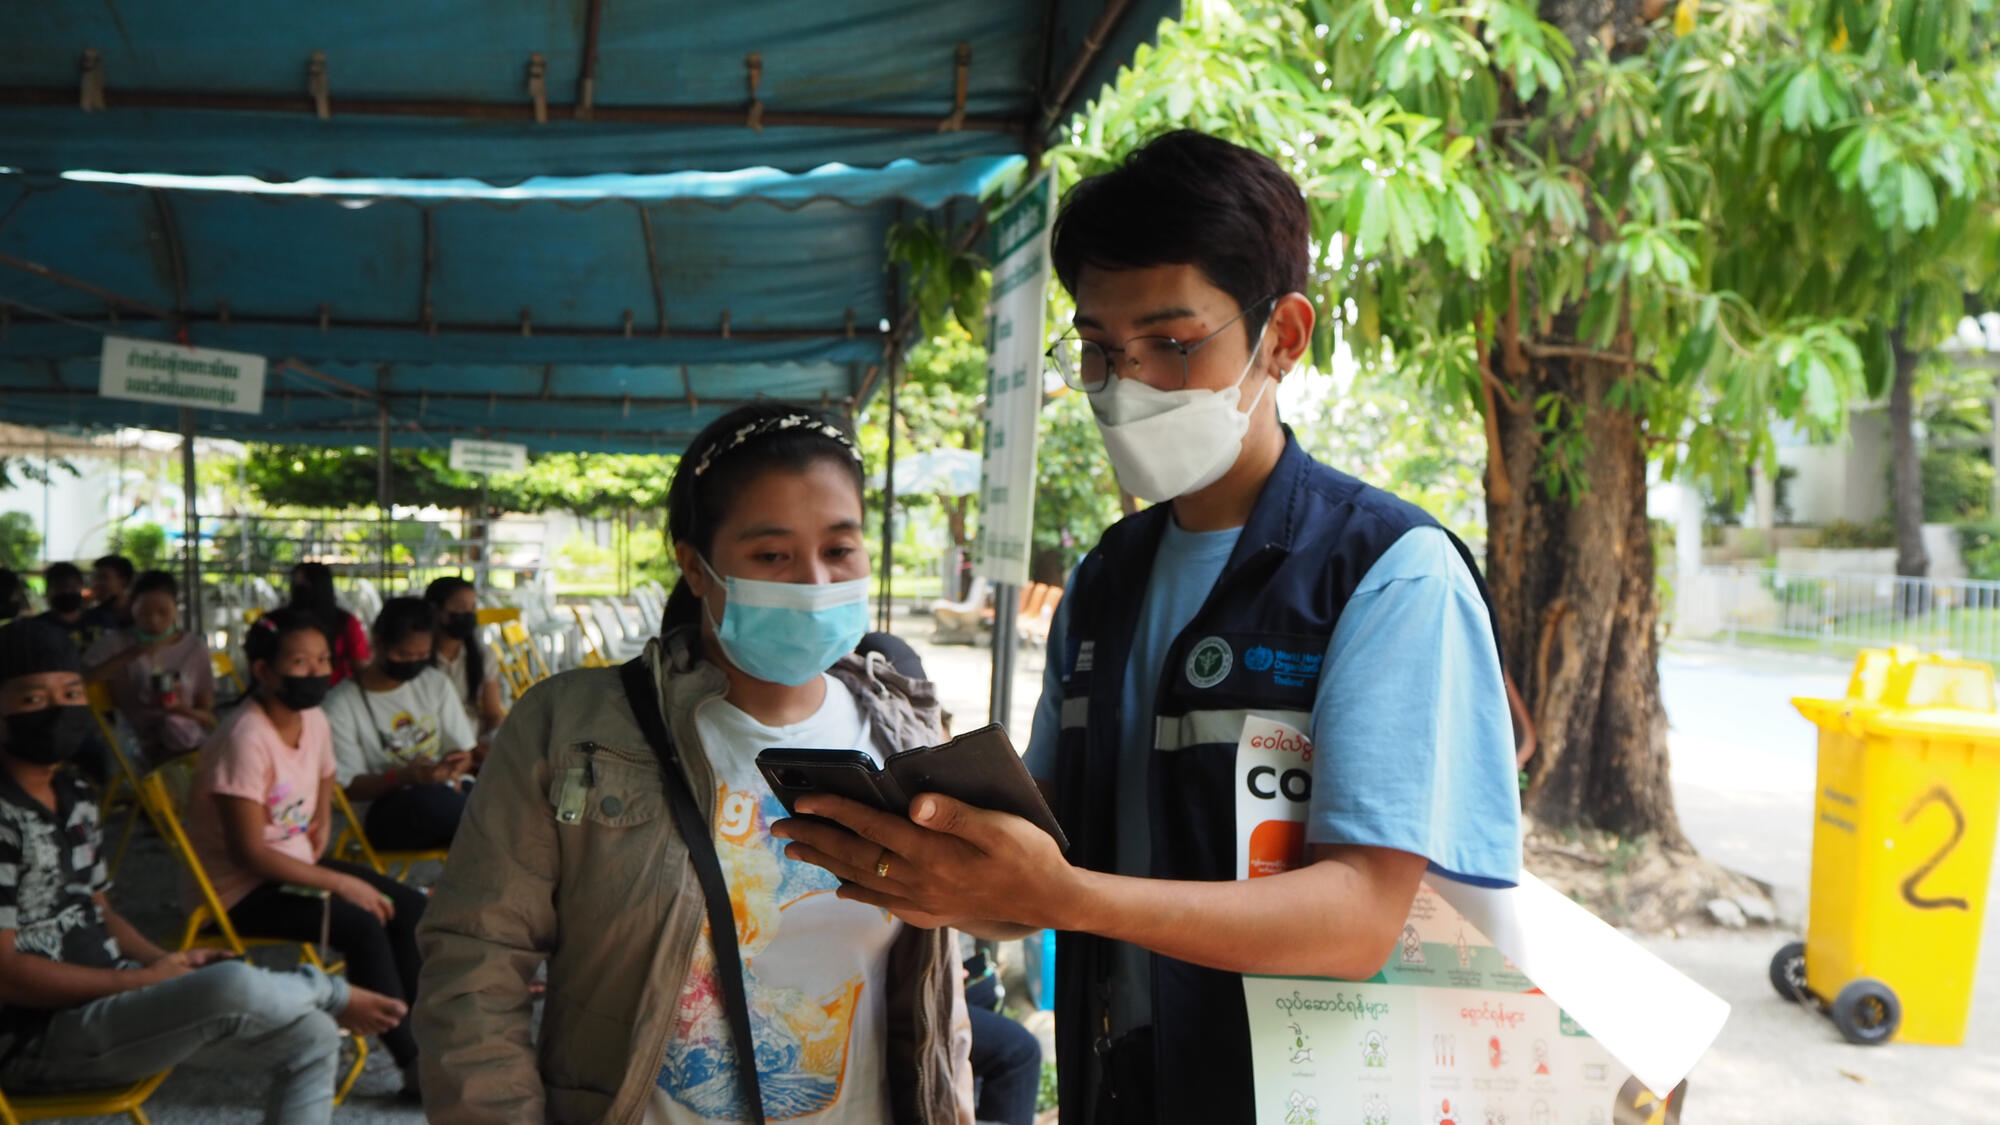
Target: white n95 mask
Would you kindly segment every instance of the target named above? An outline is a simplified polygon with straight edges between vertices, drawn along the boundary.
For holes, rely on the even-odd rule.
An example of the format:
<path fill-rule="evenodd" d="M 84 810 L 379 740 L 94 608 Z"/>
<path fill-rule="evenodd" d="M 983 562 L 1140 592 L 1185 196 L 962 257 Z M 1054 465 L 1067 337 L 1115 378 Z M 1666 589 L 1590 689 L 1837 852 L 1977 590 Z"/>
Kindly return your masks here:
<path fill-rule="evenodd" d="M 1239 456 L 1250 418 L 1269 386 L 1269 378 L 1247 410 L 1237 410 L 1242 384 L 1256 362 L 1265 334 L 1263 330 L 1236 384 L 1220 390 L 1198 389 L 1163 391 L 1139 381 L 1112 377 L 1103 389 L 1090 395 L 1090 402 L 1120 486 L 1133 495 L 1148 502 L 1163 502 L 1207 488 L 1223 477 Z"/>

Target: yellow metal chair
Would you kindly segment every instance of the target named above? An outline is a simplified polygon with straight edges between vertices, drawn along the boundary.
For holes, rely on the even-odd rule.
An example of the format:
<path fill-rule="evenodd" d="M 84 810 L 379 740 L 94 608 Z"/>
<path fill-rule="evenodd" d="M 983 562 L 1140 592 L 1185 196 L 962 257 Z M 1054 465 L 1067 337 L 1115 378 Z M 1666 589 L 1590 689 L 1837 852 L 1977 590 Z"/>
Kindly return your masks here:
<path fill-rule="evenodd" d="M 21 1125 L 26 1122 L 117 1115 L 122 1115 L 135 1125 L 151 1125 L 142 1107 L 167 1077 L 167 1071 L 125 1086 L 104 1090 L 9 1096 L 0 1091 L 0 1125 Z"/>
<path fill-rule="evenodd" d="M 200 948 L 223 949 L 245 957 L 251 948 L 296 948 L 302 960 L 329 973 L 340 973 L 345 966 L 309 942 L 243 935 L 235 927 L 192 846 L 159 771 L 155 771 L 137 779 L 138 793 L 169 845 L 200 893 L 202 903 L 190 912 L 176 948 L 183 950 Z M 335 1104 L 343 1103 L 365 1066 L 367 1051 L 365 1039 L 343 1033 L 344 1038 L 354 1045 L 355 1057 L 336 1090 Z M 323 899 L 328 896 L 324 890 L 300 888 Z"/>
<path fill-rule="evenodd" d="M 570 606 L 570 611 L 575 620 L 582 638 L 584 647 L 580 662 L 585 667 L 609 667 L 612 663 L 607 654 L 610 646 L 595 618 L 585 614 L 579 606 Z"/>
<path fill-rule="evenodd" d="M 531 634 L 520 621 L 501 624 L 501 635 L 503 643 L 518 661 L 523 679 L 522 690 L 550 676 L 551 672 Z"/>
<path fill-rule="evenodd" d="M 88 705 L 116 767 L 112 778 L 105 788 L 100 805 L 100 821 L 108 824 L 121 804 L 129 806 L 119 841 L 106 870 L 115 877 L 132 840 L 141 813 L 153 820 L 156 831 L 161 829 L 157 819 L 153 818 L 147 805 L 138 795 L 136 781 L 138 776 L 119 736 L 116 713 L 108 685 L 100 682 L 87 684 Z"/>
<path fill-rule="evenodd" d="M 345 819 L 345 825 L 336 839 L 332 851 L 333 856 L 364 862 L 378 873 L 395 878 L 399 881 L 406 881 L 417 863 L 429 861 L 444 862 L 449 852 L 445 849 L 420 849 L 404 850 L 376 849 L 370 842 L 344 791 L 337 784 L 332 787 L 335 810 Z"/>
<path fill-rule="evenodd" d="M 211 652 L 211 666 L 214 677 L 217 681 L 228 680 L 234 687 L 239 698 L 247 692 L 247 684 L 228 652 L 219 649 Z"/>
<path fill-rule="evenodd" d="M 506 681 L 510 697 L 517 699 L 536 682 L 527 652 L 532 649 L 532 644 L 528 642 L 526 630 L 517 623 L 508 623 L 501 626 L 501 642 L 496 651 L 499 661 L 499 668 Z"/>

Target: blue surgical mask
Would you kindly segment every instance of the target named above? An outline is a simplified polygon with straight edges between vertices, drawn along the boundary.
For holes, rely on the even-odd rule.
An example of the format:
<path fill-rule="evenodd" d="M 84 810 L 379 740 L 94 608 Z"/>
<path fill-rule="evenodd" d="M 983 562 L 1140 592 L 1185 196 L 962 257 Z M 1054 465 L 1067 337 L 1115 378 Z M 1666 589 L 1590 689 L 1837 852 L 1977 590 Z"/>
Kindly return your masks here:
<path fill-rule="evenodd" d="M 756 679 L 792 686 L 807 684 L 853 650 L 868 629 L 868 578 L 824 584 L 782 583 L 720 576 L 704 558 L 701 562 L 713 580 L 723 585 L 727 602 L 719 625 L 704 600 L 704 612 L 726 657 L 738 668 Z"/>

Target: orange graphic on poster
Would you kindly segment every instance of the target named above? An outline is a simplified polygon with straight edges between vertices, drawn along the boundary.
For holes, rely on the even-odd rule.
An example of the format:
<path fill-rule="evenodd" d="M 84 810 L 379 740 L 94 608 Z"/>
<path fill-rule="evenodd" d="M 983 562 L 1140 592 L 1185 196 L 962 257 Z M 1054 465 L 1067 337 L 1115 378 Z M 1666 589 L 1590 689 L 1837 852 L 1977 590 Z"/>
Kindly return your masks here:
<path fill-rule="evenodd" d="M 1299 821 L 1267 820 L 1260 824 L 1252 831 L 1249 841 L 1247 878 L 1255 878 L 1282 873 L 1299 867 L 1303 861 L 1305 840 L 1305 824 Z"/>

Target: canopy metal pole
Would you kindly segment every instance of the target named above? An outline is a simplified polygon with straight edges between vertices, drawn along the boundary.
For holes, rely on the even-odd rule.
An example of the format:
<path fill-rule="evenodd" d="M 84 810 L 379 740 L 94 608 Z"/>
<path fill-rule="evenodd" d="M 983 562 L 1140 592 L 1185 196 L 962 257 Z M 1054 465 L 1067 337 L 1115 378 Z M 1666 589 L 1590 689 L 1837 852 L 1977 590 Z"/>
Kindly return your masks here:
<path fill-rule="evenodd" d="M 384 597 L 389 597 L 391 512 L 389 410 L 384 402 L 378 406 L 378 443 L 377 494 L 379 522 L 380 562 L 378 571 Z"/>
<path fill-rule="evenodd" d="M 44 511 L 41 525 L 42 537 L 41 563 L 45 571 L 51 559 L 49 552 L 53 538 L 51 498 L 52 464 L 52 435 L 45 430 L 44 462 L 42 471 L 44 490 Z"/>
<path fill-rule="evenodd" d="M 1011 717 L 1016 656 L 1016 620 L 1019 588 L 1013 585 L 997 584 L 993 587 L 994 619 L 992 674 L 990 689 L 989 722 L 1005 726 Z"/>
<path fill-rule="evenodd" d="M 183 407 L 180 412 L 185 515 L 184 538 L 184 601 L 187 630 L 192 633 L 205 632 L 202 613 L 199 555 L 199 516 L 197 508 L 195 459 L 195 417 L 192 408 Z"/>
<path fill-rule="evenodd" d="M 892 624 L 893 564 L 893 516 L 896 494 L 894 474 L 897 454 L 898 384 L 900 352 L 893 349 L 887 361 L 888 421 L 888 442 L 884 481 L 883 545 L 881 563 L 881 584 L 880 631 L 889 632 Z"/>

